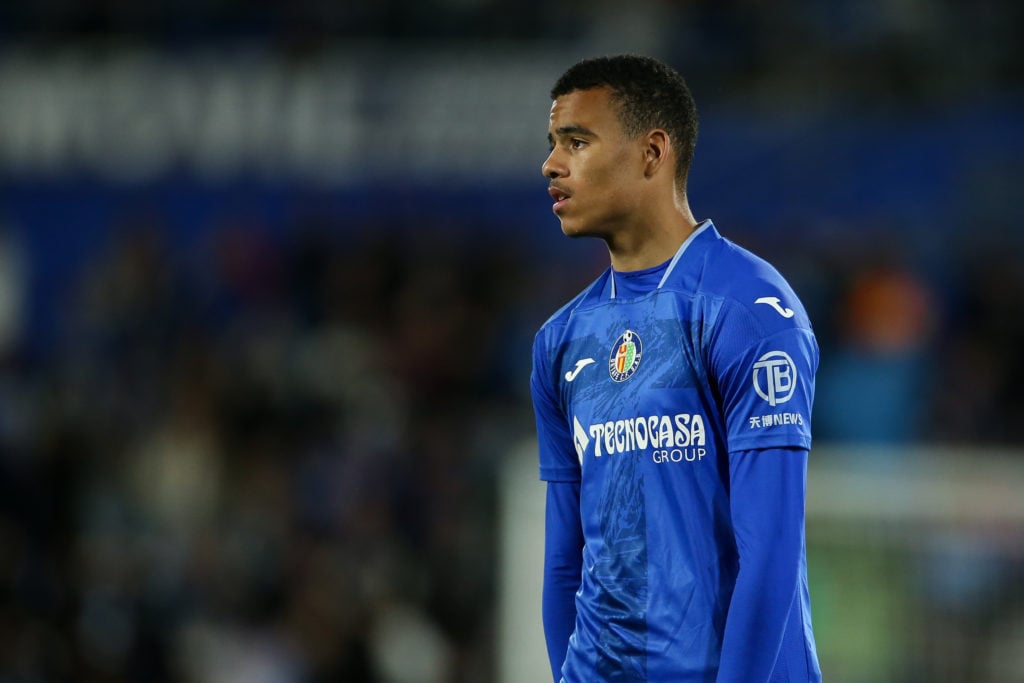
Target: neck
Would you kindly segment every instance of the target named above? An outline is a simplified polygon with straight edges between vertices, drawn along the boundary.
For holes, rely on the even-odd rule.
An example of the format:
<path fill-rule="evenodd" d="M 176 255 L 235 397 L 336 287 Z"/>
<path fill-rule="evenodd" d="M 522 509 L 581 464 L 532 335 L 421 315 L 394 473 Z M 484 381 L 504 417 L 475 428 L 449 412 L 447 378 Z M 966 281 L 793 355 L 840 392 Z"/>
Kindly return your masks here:
<path fill-rule="evenodd" d="M 612 267 L 615 271 L 625 272 L 639 270 L 656 266 L 672 258 L 680 246 L 695 229 L 697 224 L 688 206 L 685 195 L 676 198 L 670 207 L 646 217 L 628 229 L 606 239 Z"/>

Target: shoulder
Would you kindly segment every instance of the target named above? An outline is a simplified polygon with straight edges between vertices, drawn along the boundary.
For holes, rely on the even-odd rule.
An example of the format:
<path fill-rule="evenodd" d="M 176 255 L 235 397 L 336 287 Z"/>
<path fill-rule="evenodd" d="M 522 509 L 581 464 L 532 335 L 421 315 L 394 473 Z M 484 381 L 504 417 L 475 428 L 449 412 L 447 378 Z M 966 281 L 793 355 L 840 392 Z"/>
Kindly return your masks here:
<path fill-rule="evenodd" d="M 541 326 L 536 334 L 535 343 L 548 340 L 561 334 L 576 311 L 587 306 L 599 297 L 607 283 L 609 270 L 605 270 L 601 275 L 574 297 L 554 312 Z"/>
<path fill-rule="evenodd" d="M 727 241 L 722 250 L 720 274 L 734 273 L 720 285 L 723 295 L 739 313 L 762 325 L 768 333 L 779 331 L 793 327 L 810 328 L 810 321 L 800 299 L 784 276 L 767 260 L 734 243 Z"/>
<path fill-rule="evenodd" d="M 681 269 L 673 284 L 686 290 L 714 307 L 722 323 L 730 322 L 755 328 L 763 335 L 770 335 L 787 329 L 798 328 L 811 329 L 810 321 L 799 297 L 779 270 L 762 257 L 711 230 L 699 243 L 686 268 Z"/>
<path fill-rule="evenodd" d="M 531 388 L 536 401 L 538 396 L 546 396 L 549 402 L 553 402 L 558 382 L 558 375 L 555 369 L 558 365 L 559 356 L 565 352 L 567 331 L 573 314 L 599 296 L 607 280 L 608 270 L 591 284 L 552 314 L 537 331 L 533 341 L 532 358 Z"/>

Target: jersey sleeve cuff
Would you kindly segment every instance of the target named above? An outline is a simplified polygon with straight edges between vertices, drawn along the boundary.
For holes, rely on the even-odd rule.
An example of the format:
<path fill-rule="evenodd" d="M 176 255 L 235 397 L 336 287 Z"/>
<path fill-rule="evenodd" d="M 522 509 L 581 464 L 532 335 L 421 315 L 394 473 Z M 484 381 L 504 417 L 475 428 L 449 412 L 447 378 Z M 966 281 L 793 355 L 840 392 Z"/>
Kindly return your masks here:
<path fill-rule="evenodd" d="M 749 450 L 761 450 L 773 448 L 801 448 L 809 451 L 811 447 L 811 438 L 805 435 L 797 434 L 781 434 L 768 437 L 764 435 L 752 435 L 748 437 L 735 437 L 729 440 L 728 449 L 730 453 Z"/>
<path fill-rule="evenodd" d="M 577 482 L 581 481 L 581 475 L 579 468 L 569 467 L 548 467 L 540 466 L 540 480 L 551 482 Z"/>

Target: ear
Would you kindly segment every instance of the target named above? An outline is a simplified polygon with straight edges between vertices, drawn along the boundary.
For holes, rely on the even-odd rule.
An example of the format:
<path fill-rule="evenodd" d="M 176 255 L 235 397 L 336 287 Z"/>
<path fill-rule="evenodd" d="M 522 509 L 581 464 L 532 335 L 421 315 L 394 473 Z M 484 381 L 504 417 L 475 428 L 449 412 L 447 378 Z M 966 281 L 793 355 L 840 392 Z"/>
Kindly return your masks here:
<path fill-rule="evenodd" d="M 671 150 L 671 141 L 666 131 L 659 129 L 653 129 L 643 137 L 643 146 L 645 177 L 652 177 L 667 165 L 669 154 Z"/>

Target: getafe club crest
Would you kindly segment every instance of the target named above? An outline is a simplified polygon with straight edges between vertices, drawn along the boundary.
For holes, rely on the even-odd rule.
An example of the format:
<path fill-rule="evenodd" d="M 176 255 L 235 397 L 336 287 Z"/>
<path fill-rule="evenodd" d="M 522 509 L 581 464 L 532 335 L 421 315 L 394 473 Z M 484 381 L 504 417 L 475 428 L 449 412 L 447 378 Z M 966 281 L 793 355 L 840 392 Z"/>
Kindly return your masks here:
<path fill-rule="evenodd" d="M 614 345 L 609 360 L 609 373 L 614 382 L 622 382 L 628 380 L 636 371 L 640 363 L 642 355 L 642 344 L 639 336 L 631 330 L 626 330 L 617 340 Z"/>

